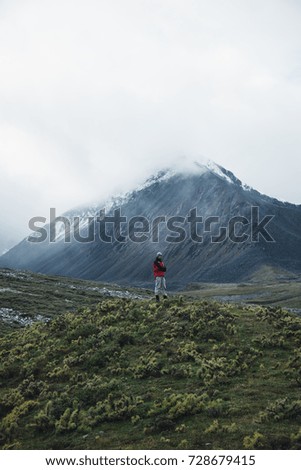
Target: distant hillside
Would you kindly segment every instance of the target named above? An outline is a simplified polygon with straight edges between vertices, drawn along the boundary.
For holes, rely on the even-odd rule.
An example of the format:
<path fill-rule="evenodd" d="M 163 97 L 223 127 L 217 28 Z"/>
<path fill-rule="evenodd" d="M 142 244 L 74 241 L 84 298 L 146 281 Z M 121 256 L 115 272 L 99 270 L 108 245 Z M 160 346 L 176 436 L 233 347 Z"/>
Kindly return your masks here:
<path fill-rule="evenodd" d="M 64 277 L 43 275 L 27 271 L 21 271 L 6 269 L 0 269 L 0 336 L 11 330 L 29 325 L 37 321 L 47 322 L 55 316 L 67 312 L 76 312 L 80 304 L 86 307 L 95 307 L 102 298 L 110 297 L 139 299 L 144 298 L 148 298 L 152 293 L 144 289 L 131 288 L 127 289 L 121 287 L 115 284 L 105 284 L 97 282 L 87 281 Z"/>
<path fill-rule="evenodd" d="M 170 288 L 182 288 L 190 282 L 244 282 L 265 266 L 288 273 L 288 276 L 301 273 L 301 207 L 270 198 L 244 185 L 229 171 L 217 165 L 195 165 L 187 172 L 164 171 L 149 179 L 145 184 L 121 198 L 114 198 L 94 206 L 71 211 L 64 215 L 71 220 L 70 233 L 70 243 L 64 243 L 64 232 L 59 227 L 55 242 L 32 243 L 24 240 L 0 258 L 0 266 L 21 269 L 27 269 L 37 272 L 132 285 L 150 286 L 152 282 L 152 262 L 157 251 L 163 251 L 168 269 L 167 274 Z M 100 240 L 98 223 L 88 218 L 96 217 L 104 207 L 107 215 L 111 217 L 118 208 L 122 217 L 127 217 L 128 225 L 121 225 L 111 242 Z M 134 226 L 129 225 L 129 220 L 138 216 L 148 220 L 142 228 L 146 232 L 144 242 L 133 241 Z M 93 240 L 88 243 L 80 243 L 74 239 L 74 233 L 86 238 L 89 232 Z M 194 209 L 195 215 L 202 218 L 196 227 L 187 219 Z M 153 222 L 159 217 L 166 217 L 166 222 L 157 225 Z M 113 228 L 108 223 L 106 235 L 113 236 Z M 79 216 L 81 221 L 78 226 L 73 221 L 72 216 Z M 186 223 L 179 223 L 179 217 L 186 218 Z M 178 217 L 167 225 L 167 220 L 173 217 Z"/>
<path fill-rule="evenodd" d="M 252 279 L 241 283 L 192 283 L 185 288 L 182 292 L 193 298 L 209 299 L 240 304 L 249 304 L 265 306 L 276 306 L 289 309 L 296 313 L 301 314 L 301 276 L 293 276 L 289 273 L 276 270 L 269 267 L 264 267 L 255 273 Z"/>
<path fill-rule="evenodd" d="M 274 308 L 228 306 L 208 301 L 188 301 L 178 297 L 159 304 L 145 300 L 103 298 L 96 307 L 60 315 L 46 323 L 38 322 L 0 338 L 0 447 L 4 449 L 301 449 L 301 402 L 300 398 L 301 370 L 301 319 L 280 309 Z"/>

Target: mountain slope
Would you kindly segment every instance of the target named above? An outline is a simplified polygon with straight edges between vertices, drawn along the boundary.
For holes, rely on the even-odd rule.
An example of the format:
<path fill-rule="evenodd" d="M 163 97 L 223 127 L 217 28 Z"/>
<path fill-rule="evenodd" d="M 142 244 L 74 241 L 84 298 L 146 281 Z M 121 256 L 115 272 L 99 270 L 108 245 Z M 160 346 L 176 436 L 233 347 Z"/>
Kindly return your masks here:
<path fill-rule="evenodd" d="M 55 243 L 29 243 L 26 239 L 0 258 L 0 266 L 33 270 L 37 272 L 57 274 L 124 284 L 150 285 L 152 279 L 151 266 L 156 251 L 163 251 L 168 270 L 169 286 L 176 288 L 195 281 L 228 282 L 245 280 L 264 266 L 271 266 L 294 273 L 301 273 L 301 206 L 281 202 L 263 195 L 252 189 L 246 187 L 229 171 L 214 164 L 205 166 L 196 163 L 192 169 L 180 172 L 170 170 L 162 172 L 148 180 L 145 185 L 119 199 L 112 200 L 91 208 L 83 208 L 79 211 L 70 211 L 65 217 L 81 214 L 80 232 L 83 237 L 87 233 L 92 224 L 94 240 L 88 243 L 79 243 L 71 237 L 71 243 L 64 243 L 63 233 L 59 234 Z M 181 225 L 186 231 L 186 237 L 179 243 L 175 243 L 176 231 L 172 232 L 165 223 L 160 225 L 158 241 L 150 240 L 151 232 L 147 235 L 148 239 L 140 244 L 129 239 L 122 243 L 116 240 L 107 243 L 99 239 L 99 226 L 93 222 L 88 223 L 87 216 L 95 216 L 106 206 L 106 215 L 113 215 L 115 209 L 120 209 L 122 216 L 126 216 L 128 220 L 139 215 L 147 218 L 151 225 L 157 217 L 186 217 L 186 223 Z M 198 234 L 203 236 L 202 242 L 193 241 L 189 236 L 192 226 L 187 221 L 187 217 L 194 208 L 203 221 L 198 227 Z M 271 219 L 263 228 L 273 241 L 268 241 L 260 234 L 256 234 L 256 226 L 265 220 L 265 216 Z M 242 236 L 245 231 L 247 240 L 237 243 L 233 235 Z M 217 224 L 214 218 L 209 228 L 208 217 L 220 217 Z M 107 223 L 106 234 L 112 235 L 112 227 Z M 240 217 L 235 225 L 231 221 L 234 217 Z M 173 229 L 180 224 L 175 220 Z M 223 240 L 223 232 L 226 228 L 227 232 Z M 166 241 L 168 234 L 173 240 Z M 126 229 L 121 234 L 128 236 Z M 217 238 L 213 244 L 211 236 Z M 250 239 L 253 232 L 254 240 Z"/>

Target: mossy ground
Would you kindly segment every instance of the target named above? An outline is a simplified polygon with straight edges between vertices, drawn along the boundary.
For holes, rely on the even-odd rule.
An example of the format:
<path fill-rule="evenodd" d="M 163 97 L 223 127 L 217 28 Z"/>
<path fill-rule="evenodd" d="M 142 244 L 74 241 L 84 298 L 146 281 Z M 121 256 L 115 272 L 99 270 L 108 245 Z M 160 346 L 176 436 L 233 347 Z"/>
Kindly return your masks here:
<path fill-rule="evenodd" d="M 31 318 L 34 322 L 37 316 L 45 318 L 52 318 L 67 311 L 72 312 L 76 312 L 79 306 L 93 307 L 105 296 L 100 292 L 104 289 L 116 291 L 123 293 L 125 289 L 113 284 L 107 284 L 91 281 L 71 278 L 60 276 L 38 274 L 27 271 L 18 271 L 7 269 L 0 269 L 0 308 L 11 309 L 16 312 L 21 312 L 21 317 Z M 20 324 L 16 321 L 6 322 L 2 320 L 0 314 L 0 336 L 19 328 Z M 152 293 L 145 289 L 133 288 L 130 287 L 125 290 L 132 295 L 148 296 Z"/>
<path fill-rule="evenodd" d="M 101 299 L 98 305 L 59 315 L 47 323 L 37 323 L 3 336 L 0 340 L 0 444 L 2 449 L 258 449 L 301 449 L 301 318 L 278 308 L 246 307 L 175 297 L 158 304 L 149 300 Z"/>
<path fill-rule="evenodd" d="M 261 282 L 253 282 L 237 284 L 232 283 L 224 284 L 200 283 L 193 284 L 187 287 L 184 294 L 191 298 L 212 299 L 222 301 L 237 303 L 242 303 L 256 305 L 279 306 L 279 307 L 295 309 L 301 313 L 301 278 L 288 281 L 270 281 L 266 280 Z"/>

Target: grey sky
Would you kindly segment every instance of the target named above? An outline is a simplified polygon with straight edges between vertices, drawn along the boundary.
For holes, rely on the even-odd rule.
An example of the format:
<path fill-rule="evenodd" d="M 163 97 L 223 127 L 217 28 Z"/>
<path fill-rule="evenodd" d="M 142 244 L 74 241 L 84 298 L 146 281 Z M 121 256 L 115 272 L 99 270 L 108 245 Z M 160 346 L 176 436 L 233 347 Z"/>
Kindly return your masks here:
<path fill-rule="evenodd" d="M 48 215 L 50 205 L 60 212 L 87 201 L 102 199 L 106 194 L 129 189 L 163 164 L 171 164 L 182 155 L 195 158 L 202 154 L 234 172 L 244 182 L 266 194 L 301 204 L 301 140 L 301 2 L 291 0 L 0 0 L 0 213 L 3 235 L 13 231 L 18 236 L 25 232 L 28 219 L 35 215 Z"/>

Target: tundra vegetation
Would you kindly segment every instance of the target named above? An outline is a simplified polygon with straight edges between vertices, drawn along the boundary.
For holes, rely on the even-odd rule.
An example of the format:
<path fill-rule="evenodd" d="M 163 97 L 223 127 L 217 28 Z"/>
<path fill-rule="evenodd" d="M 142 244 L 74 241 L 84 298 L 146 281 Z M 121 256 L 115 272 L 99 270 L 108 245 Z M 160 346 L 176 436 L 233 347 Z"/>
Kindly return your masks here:
<path fill-rule="evenodd" d="M 0 445 L 2 449 L 291 449 L 301 449 L 301 318 L 278 307 L 240 306 L 176 296 L 157 304 L 150 299 L 112 298 L 102 297 L 95 306 L 84 307 L 84 299 L 76 311 L 54 315 L 48 322 L 38 322 L 4 333 L 0 339 Z"/>

